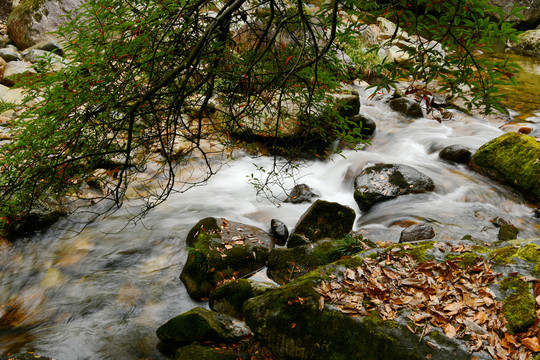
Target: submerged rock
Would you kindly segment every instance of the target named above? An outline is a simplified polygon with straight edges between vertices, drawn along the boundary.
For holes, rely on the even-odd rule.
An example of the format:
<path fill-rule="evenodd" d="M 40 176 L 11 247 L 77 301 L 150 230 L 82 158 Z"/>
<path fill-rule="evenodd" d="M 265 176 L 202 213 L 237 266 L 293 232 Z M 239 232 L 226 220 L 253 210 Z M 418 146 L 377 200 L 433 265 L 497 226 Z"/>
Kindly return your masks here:
<path fill-rule="evenodd" d="M 292 247 L 313 243 L 325 238 L 332 238 L 337 239 L 349 233 L 352 229 L 356 215 L 352 208 L 334 202 L 330 202 L 321 200 L 317 200 L 302 216 L 289 239 L 287 246 Z"/>
<path fill-rule="evenodd" d="M 169 320 L 157 329 L 156 334 L 161 341 L 179 346 L 197 341 L 230 342 L 238 340 L 251 333 L 244 324 L 230 317 L 199 307 L 198 307 Z"/>
<path fill-rule="evenodd" d="M 533 202 L 540 203 L 540 143 L 533 137 L 513 132 L 502 135 L 481 146 L 471 159 L 470 165 L 473 169 L 494 179 L 502 182 L 518 190 L 526 197 Z"/>
<path fill-rule="evenodd" d="M 270 251 L 274 246 L 274 242 L 271 236 L 262 229 L 245 224 L 209 217 L 198 222 L 190 231 L 186 239 L 186 243 L 189 248 L 188 258 L 180 276 L 190 296 L 195 299 L 200 299 L 208 297 L 211 291 L 217 287 L 220 282 L 241 277 L 256 271 L 265 265 Z"/>
<path fill-rule="evenodd" d="M 402 195 L 416 193 L 422 193 L 434 190 L 434 184 L 431 178 L 409 166 L 396 164 L 384 164 L 367 167 L 355 180 L 355 188 L 354 197 L 359 206 L 362 211 L 367 211 L 376 204 Z"/>

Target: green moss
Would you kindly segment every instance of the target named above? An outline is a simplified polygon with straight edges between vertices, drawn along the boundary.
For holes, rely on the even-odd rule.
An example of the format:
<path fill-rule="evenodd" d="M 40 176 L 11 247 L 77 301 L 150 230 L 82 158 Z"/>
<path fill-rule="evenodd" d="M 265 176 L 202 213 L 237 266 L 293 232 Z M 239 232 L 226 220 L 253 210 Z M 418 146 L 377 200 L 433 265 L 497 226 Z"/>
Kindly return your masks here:
<path fill-rule="evenodd" d="M 410 255 L 412 258 L 419 262 L 424 262 L 433 258 L 429 255 L 426 252 L 433 248 L 436 241 L 421 241 L 423 242 L 409 243 L 401 243 L 392 245 L 385 249 L 382 254 L 386 256 L 387 254 L 391 254 L 391 256 L 398 256 L 402 257 L 406 254 Z"/>
<path fill-rule="evenodd" d="M 512 263 L 514 258 L 516 258 L 535 264 L 534 268 L 532 270 L 533 273 L 540 273 L 540 246 L 530 243 L 523 246 L 517 245 L 508 246 L 503 248 L 491 251 L 490 256 L 493 262 L 499 264 L 505 264 Z"/>
<path fill-rule="evenodd" d="M 509 276 L 502 280 L 499 286 L 500 290 L 504 292 L 512 291 L 512 293 L 505 298 L 503 306 L 503 312 L 508 323 L 507 326 L 509 332 L 514 334 L 525 331 L 536 321 L 535 301 L 532 295 L 532 289 L 530 284 L 521 280 L 517 277 L 513 276 Z"/>
<path fill-rule="evenodd" d="M 475 154 L 471 160 L 474 167 L 478 170 L 517 189 L 534 202 L 540 202 L 540 166 L 540 162 L 536 161 L 540 158 L 540 145 L 534 137 L 513 132 L 509 132 L 483 145 Z"/>
<path fill-rule="evenodd" d="M 275 285 L 268 283 L 264 283 L 246 279 L 241 279 L 229 282 L 228 282 L 214 290 L 210 295 L 209 304 L 211 309 L 218 312 L 227 314 L 237 318 L 243 318 L 243 304 L 248 299 L 262 294 L 275 288 Z"/>
<path fill-rule="evenodd" d="M 482 257 L 479 257 L 477 253 L 471 252 L 463 252 L 465 253 L 457 254 L 447 254 L 444 259 L 454 261 L 463 269 L 475 266 L 478 262 L 479 258 L 482 259 Z"/>
<path fill-rule="evenodd" d="M 175 355 L 175 360 L 235 360 L 239 357 L 235 352 L 220 349 L 216 349 L 211 347 L 203 346 L 193 344 L 178 349 Z"/>
<path fill-rule="evenodd" d="M 196 341 L 219 341 L 224 339 L 223 329 L 222 325 L 213 312 L 199 307 L 177 316 L 171 319 L 157 329 L 156 334 L 160 340 L 167 343 L 180 344 L 187 344 Z"/>

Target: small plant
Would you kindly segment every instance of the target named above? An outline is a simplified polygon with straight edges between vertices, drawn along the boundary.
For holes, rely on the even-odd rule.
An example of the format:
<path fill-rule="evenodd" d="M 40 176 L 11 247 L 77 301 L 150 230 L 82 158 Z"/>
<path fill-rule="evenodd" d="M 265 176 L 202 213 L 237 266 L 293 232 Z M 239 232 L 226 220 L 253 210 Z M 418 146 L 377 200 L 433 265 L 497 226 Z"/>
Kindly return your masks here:
<path fill-rule="evenodd" d="M 209 262 L 210 255 L 207 249 L 204 249 L 199 246 L 195 245 L 194 247 L 188 247 L 189 254 L 193 255 L 192 261 L 193 265 L 197 266 L 201 271 L 205 272 L 209 272 L 210 270 L 210 260 Z"/>
<path fill-rule="evenodd" d="M 336 259 L 337 258 L 345 256 L 350 256 L 369 249 L 369 247 L 366 243 L 362 235 L 354 236 L 347 234 L 343 239 L 339 240 L 339 243 L 335 250 Z"/>

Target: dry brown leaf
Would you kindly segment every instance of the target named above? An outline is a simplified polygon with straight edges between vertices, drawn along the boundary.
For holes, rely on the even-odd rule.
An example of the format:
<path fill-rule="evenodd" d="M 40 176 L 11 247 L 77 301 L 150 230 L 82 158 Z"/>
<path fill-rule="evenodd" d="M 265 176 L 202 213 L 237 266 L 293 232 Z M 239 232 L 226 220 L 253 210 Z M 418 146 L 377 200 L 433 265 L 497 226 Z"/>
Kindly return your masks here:
<path fill-rule="evenodd" d="M 535 337 L 525 338 L 521 340 L 521 341 L 523 345 L 524 345 L 530 350 L 534 352 L 539 352 L 540 350 L 540 342 L 538 338 L 539 337 L 533 336 Z"/>
<path fill-rule="evenodd" d="M 322 311 L 323 311 L 325 302 L 324 296 L 320 296 L 319 299 L 319 310 Z"/>
<path fill-rule="evenodd" d="M 444 328 L 445 333 L 449 338 L 453 338 L 456 334 L 456 330 L 454 326 L 451 324 L 447 324 Z"/>

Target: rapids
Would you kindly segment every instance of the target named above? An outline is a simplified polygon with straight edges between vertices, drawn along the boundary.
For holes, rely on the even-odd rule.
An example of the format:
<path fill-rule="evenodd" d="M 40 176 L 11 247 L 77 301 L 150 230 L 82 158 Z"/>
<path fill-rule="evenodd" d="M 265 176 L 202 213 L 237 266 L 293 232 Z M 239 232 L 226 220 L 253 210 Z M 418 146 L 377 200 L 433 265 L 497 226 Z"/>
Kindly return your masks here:
<path fill-rule="evenodd" d="M 163 204 L 152 211 L 143 222 L 120 231 L 125 226 L 129 208 L 124 209 L 83 229 L 66 218 L 45 232 L 8 244 L 0 244 L 0 355 L 22 351 L 32 351 L 61 360 L 104 359 L 166 359 L 156 348 L 155 329 L 170 318 L 197 306 L 207 306 L 190 299 L 178 277 L 187 256 L 184 240 L 189 230 L 199 219 L 209 216 L 223 217 L 268 229 L 272 218 L 280 219 L 292 230 L 296 222 L 309 205 L 281 203 L 277 206 L 255 194 L 255 190 L 248 180 L 251 175 L 258 176 L 254 164 L 270 167 L 272 159 L 243 156 L 229 163 L 204 186 L 194 188 L 183 194 L 174 194 Z M 351 206 L 357 213 L 355 228 L 374 240 L 398 241 L 401 228 L 395 224 L 400 221 L 421 219 L 431 223 L 439 240 L 458 240 L 468 234 L 487 242 L 497 239 L 497 230 L 489 220 L 499 215 L 508 220 L 521 230 L 518 238 L 540 238 L 540 222 L 533 218 L 532 208 L 514 191 L 468 170 L 465 166 L 446 163 L 438 158 L 438 151 L 447 145 L 460 144 L 475 149 L 503 132 L 498 126 L 481 119 L 454 112 L 453 120 L 440 122 L 424 118 L 414 120 L 406 119 L 391 111 L 385 103 L 368 100 L 366 92 L 361 92 L 362 112 L 377 119 L 378 128 L 370 146 L 363 151 L 348 150 L 325 161 L 316 161 L 301 169 L 299 182 L 309 184 L 323 199 Z M 361 213 L 353 199 L 353 179 L 367 164 L 380 162 L 407 164 L 431 177 L 437 186 L 433 193 L 404 196 L 378 205 L 366 214 Z M 536 113 L 526 120 L 537 125 L 540 117 L 540 104 L 536 103 Z M 532 135 L 540 136 L 536 127 Z"/>

